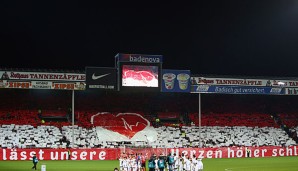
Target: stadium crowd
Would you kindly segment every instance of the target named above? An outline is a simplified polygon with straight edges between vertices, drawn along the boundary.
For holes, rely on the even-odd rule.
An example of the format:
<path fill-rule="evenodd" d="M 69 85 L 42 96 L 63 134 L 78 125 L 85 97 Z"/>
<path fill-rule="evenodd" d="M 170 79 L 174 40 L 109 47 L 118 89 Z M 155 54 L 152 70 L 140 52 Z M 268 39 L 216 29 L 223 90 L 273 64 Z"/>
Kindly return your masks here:
<path fill-rule="evenodd" d="M 204 95 L 202 98 L 202 108 L 201 127 L 199 127 L 198 112 L 198 100 L 196 94 L 171 94 L 149 93 L 136 93 L 128 94 L 117 92 L 104 92 L 92 93 L 88 92 L 77 92 L 75 96 L 75 123 L 74 130 L 75 132 L 74 147 L 83 148 L 115 148 L 120 147 L 123 142 L 119 141 L 101 141 L 97 136 L 96 127 L 101 125 L 97 125 L 93 116 L 102 111 L 115 115 L 120 112 L 132 112 L 137 113 L 148 120 L 153 126 L 158 135 L 156 140 L 150 142 L 150 146 L 155 147 L 200 147 L 253 146 L 289 146 L 297 144 L 298 120 L 296 116 L 298 111 L 295 107 L 296 97 L 276 96 L 265 97 L 254 95 L 239 96 L 227 95 Z M 2 148 L 67 148 L 72 142 L 72 129 L 69 108 L 71 108 L 71 94 L 66 91 L 46 91 L 2 89 L 0 109 L 0 143 Z M 69 118 L 65 120 L 57 120 L 57 118 L 64 118 Z M 99 123 L 108 123 L 112 121 L 108 120 Z"/>

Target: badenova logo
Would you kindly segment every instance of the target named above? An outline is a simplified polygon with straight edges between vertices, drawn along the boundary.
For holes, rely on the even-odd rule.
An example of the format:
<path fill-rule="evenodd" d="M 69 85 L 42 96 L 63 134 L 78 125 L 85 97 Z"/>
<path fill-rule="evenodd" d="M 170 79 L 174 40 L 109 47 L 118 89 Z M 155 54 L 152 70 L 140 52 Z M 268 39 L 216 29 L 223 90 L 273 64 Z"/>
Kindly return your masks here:
<path fill-rule="evenodd" d="M 129 61 L 131 62 L 135 62 L 150 63 L 160 63 L 160 58 L 158 57 L 154 57 L 138 56 L 131 56 L 130 54 Z"/>

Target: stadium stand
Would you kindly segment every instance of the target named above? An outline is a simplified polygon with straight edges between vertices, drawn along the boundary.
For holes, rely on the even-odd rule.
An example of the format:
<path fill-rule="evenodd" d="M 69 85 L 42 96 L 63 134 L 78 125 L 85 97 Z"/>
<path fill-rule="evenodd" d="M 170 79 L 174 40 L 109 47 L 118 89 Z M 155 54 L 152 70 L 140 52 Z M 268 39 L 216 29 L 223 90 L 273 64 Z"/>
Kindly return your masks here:
<path fill-rule="evenodd" d="M 274 121 L 269 114 L 253 113 L 254 114 L 240 113 L 213 113 L 211 114 L 203 114 L 201 118 L 201 122 L 203 126 L 240 126 L 257 127 L 255 126 L 262 127 L 278 127 L 280 126 L 276 123 Z M 189 114 L 192 121 L 193 121 L 197 126 L 199 122 L 198 117 L 198 113 L 193 113 Z"/>
<path fill-rule="evenodd" d="M 294 98 L 290 97 L 274 97 L 248 96 L 244 97 L 224 95 L 204 95 L 202 103 L 202 121 L 201 133 L 199 133 L 198 120 L 198 100 L 196 95 L 176 94 L 163 94 L 153 93 L 129 94 L 113 92 L 104 92 L 92 93 L 88 92 L 77 92 L 75 96 L 75 134 L 74 141 L 75 147 L 98 148 L 116 148 L 122 145 L 122 141 L 101 141 L 97 136 L 97 126 L 108 126 L 115 125 L 114 130 L 120 132 L 123 127 L 118 127 L 124 122 L 111 118 L 120 113 L 127 113 L 132 112 L 137 113 L 155 126 L 157 134 L 156 140 L 150 142 L 151 147 L 195 147 L 200 146 L 200 143 L 205 147 L 248 146 L 289 146 L 297 144 L 297 136 L 298 126 L 296 114 L 298 110 L 293 107 L 296 101 Z M 71 106 L 71 94 L 66 91 L 45 91 L 23 90 L 0 90 L 1 94 L 0 98 L 1 102 L 0 107 L 0 143 L 2 148 L 11 148 L 15 147 L 24 148 L 65 148 L 72 143 L 72 128 L 69 116 L 69 109 Z M 43 123 L 38 114 L 40 109 L 42 112 L 42 117 L 49 116 L 64 117 L 68 117 L 68 120 L 48 120 Z M 127 121 L 138 122 L 140 118 L 132 116 L 128 116 Z M 154 124 L 156 117 L 161 118 L 159 126 Z M 106 112 L 110 114 L 104 117 L 97 114 L 100 112 Z M 199 136 L 203 137 L 201 142 Z M 195 124 L 191 126 L 191 121 Z"/>
<path fill-rule="evenodd" d="M 209 126 L 203 126 L 201 129 L 201 136 L 205 138 L 200 142 L 199 133 L 199 127 L 193 126 L 192 127 L 184 126 L 180 130 L 179 128 L 162 126 L 162 127 L 155 128 L 158 134 L 157 140 L 151 143 L 151 147 L 196 147 L 200 146 L 200 143 L 205 147 L 219 147 L 242 146 L 287 146 L 294 145 L 297 143 L 292 139 L 281 129 L 270 127 L 265 127 L 261 128 L 255 127 L 237 126 L 231 127 Z M 72 126 L 63 126 L 61 130 L 57 127 L 53 126 L 39 126 L 35 128 L 31 125 L 17 125 L 11 124 L 9 125 L 2 125 L 0 129 L 0 144 L 2 144 L 2 148 L 11 148 L 15 147 L 24 148 L 64 148 L 72 143 Z M 106 142 L 100 141 L 97 137 L 95 128 L 89 129 L 80 127 L 76 125 L 74 130 L 75 140 L 75 147 L 91 147 L 112 148 L 119 147 L 121 143 L 116 141 Z M 69 143 L 60 140 L 65 136 Z"/>
<path fill-rule="evenodd" d="M 280 129 L 271 127 L 266 127 L 260 128 L 256 127 L 236 126 L 231 127 L 209 126 L 203 126 L 201 129 L 201 136 L 204 137 L 202 143 L 203 147 L 218 147 L 241 146 L 268 146 L 272 145 L 283 146 L 281 145 L 287 146 L 296 144 L 292 139 L 287 136 L 285 132 Z M 161 147 L 165 145 L 167 147 L 198 147 L 200 144 L 200 140 L 198 134 L 200 128 L 195 126 L 189 127 L 183 126 L 181 130 L 177 128 L 169 127 L 161 127 L 157 129 L 159 137 L 157 141 L 153 143 L 153 147 Z M 183 137 L 181 132 L 185 132 Z"/>

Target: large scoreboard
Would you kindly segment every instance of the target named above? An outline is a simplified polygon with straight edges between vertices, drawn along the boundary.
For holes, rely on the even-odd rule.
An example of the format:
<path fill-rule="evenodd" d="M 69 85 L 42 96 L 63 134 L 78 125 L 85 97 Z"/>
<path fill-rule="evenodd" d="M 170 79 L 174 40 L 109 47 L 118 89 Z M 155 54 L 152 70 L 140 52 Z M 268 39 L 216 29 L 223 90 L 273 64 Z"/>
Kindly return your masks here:
<path fill-rule="evenodd" d="M 118 53 L 115 57 L 115 64 L 117 69 L 118 77 L 118 90 L 123 91 L 144 91 L 157 92 L 161 91 L 161 82 L 162 60 L 162 55 L 155 55 L 133 54 L 126 54 Z"/>

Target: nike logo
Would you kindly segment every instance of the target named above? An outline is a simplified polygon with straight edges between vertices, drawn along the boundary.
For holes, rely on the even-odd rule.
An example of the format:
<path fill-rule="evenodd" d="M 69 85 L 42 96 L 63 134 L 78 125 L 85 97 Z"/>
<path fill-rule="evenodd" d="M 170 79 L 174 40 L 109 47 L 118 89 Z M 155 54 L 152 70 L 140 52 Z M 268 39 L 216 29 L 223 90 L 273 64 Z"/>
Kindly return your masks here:
<path fill-rule="evenodd" d="M 93 73 L 92 78 L 94 80 L 96 80 L 106 76 L 110 74 L 110 73 L 96 76 L 95 73 Z"/>

